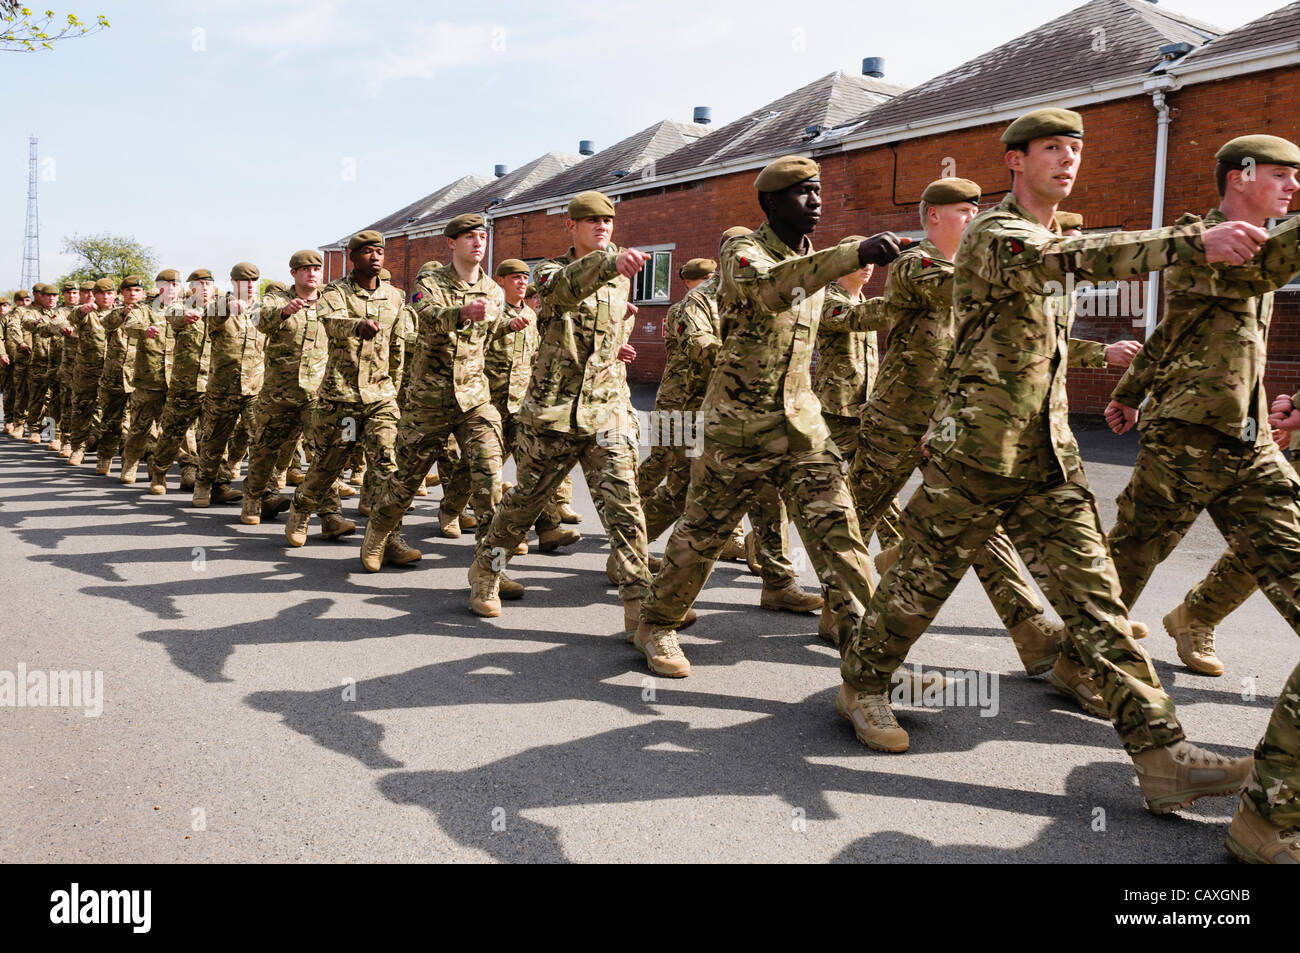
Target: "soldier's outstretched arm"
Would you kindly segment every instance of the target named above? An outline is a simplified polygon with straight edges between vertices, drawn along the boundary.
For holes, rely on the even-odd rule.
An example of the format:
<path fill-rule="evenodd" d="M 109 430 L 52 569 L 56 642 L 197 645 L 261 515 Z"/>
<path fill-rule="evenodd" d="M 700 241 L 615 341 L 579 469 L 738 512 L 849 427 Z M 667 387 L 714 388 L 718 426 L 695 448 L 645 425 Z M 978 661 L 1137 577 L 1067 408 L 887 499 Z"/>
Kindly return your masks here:
<path fill-rule="evenodd" d="M 1067 351 L 1069 368 L 1103 368 L 1107 366 L 1106 355 L 1107 344 L 1074 337 L 1068 339 Z"/>
<path fill-rule="evenodd" d="M 461 307 L 451 303 L 441 286 L 430 277 L 425 276 L 417 281 L 418 299 L 413 305 L 419 327 L 431 323 L 438 332 L 452 334 L 461 324 Z"/>
<path fill-rule="evenodd" d="M 835 303 L 828 300 L 823 308 L 820 325 L 823 330 L 839 332 L 861 332 L 887 330 L 892 322 L 892 315 L 885 295 L 862 301 L 847 307 Z"/>
<path fill-rule="evenodd" d="M 613 279 L 619 274 L 618 266 L 619 248 L 609 248 L 595 251 L 567 265 L 545 262 L 537 267 L 535 278 L 542 301 L 556 307 L 567 310 L 575 307 L 603 284 Z"/>
<path fill-rule="evenodd" d="M 1249 299 L 1277 290 L 1290 283 L 1300 270 L 1300 216 L 1283 221 L 1267 232 L 1267 238 L 1253 257 L 1241 264 L 1226 263 L 1189 275 L 1180 290 L 1222 298 Z"/>
<path fill-rule="evenodd" d="M 730 283 L 759 302 L 770 311 L 786 311 L 793 305 L 797 296 L 801 300 L 817 292 L 836 279 L 861 268 L 858 241 L 846 241 L 826 250 L 774 263 L 756 242 L 742 237 L 729 241 L 722 254 L 723 283 Z"/>
<path fill-rule="evenodd" d="M 276 334 L 288 319 L 283 312 L 284 307 L 289 303 L 289 299 L 276 295 L 267 295 L 262 297 L 258 310 L 257 321 L 258 330 L 265 335 Z"/>

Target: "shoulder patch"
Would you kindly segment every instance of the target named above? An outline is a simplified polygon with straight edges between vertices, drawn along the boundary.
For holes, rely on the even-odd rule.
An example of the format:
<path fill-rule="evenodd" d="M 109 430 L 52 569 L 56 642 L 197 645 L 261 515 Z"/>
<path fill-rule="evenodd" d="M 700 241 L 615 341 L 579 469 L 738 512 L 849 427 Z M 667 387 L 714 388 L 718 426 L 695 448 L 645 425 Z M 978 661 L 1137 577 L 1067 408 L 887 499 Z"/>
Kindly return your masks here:
<path fill-rule="evenodd" d="M 413 304 L 419 302 L 423 298 L 424 294 L 423 290 L 419 290 L 414 293 L 411 298 L 411 301 Z"/>
<path fill-rule="evenodd" d="M 1024 243 L 1020 240 L 1016 238 L 1010 238 L 1006 240 L 1009 249 L 1013 255 L 1019 255 L 1024 251 L 1025 247 Z"/>

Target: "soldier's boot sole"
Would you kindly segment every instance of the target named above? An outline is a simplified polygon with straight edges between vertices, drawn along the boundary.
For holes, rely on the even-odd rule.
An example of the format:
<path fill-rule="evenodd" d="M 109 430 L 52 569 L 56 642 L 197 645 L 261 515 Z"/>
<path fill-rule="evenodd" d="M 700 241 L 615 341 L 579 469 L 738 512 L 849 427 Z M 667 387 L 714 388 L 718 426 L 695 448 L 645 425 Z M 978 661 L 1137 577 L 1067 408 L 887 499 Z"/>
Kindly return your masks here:
<path fill-rule="evenodd" d="M 835 701 L 836 714 L 852 726 L 857 740 L 871 749 L 887 753 L 904 753 L 910 748 L 910 738 L 901 727 L 894 731 L 890 729 L 878 729 L 868 723 L 862 724 L 852 716 L 848 703 L 844 696 L 847 685 L 842 684 Z"/>
<path fill-rule="evenodd" d="M 1149 811 L 1156 814 L 1166 814 L 1180 810 L 1205 797 L 1227 796 L 1239 793 L 1253 769 L 1254 761 L 1251 756 L 1235 759 L 1226 759 L 1227 764 L 1210 766 L 1199 770 L 1215 774 L 1214 778 L 1197 783 L 1196 768 L 1189 771 L 1187 781 L 1175 790 L 1148 795 L 1142 785 L 1142 780 L 1148 776 L 1149 768 L 1143 768 L 1154 759 L 1162 759 L 1162 752 L 1184 745 L 1194 747 L 1184 741 L 1166 748 L 1152 749 L 1133 756 L 1139 782 Z M 1169 779 L 1165 777 L 1152 777 L 1151 786 L 1169 786 Z M 1168 756 L 1164 755 L 1163 760 L 1168 761 Z"/>

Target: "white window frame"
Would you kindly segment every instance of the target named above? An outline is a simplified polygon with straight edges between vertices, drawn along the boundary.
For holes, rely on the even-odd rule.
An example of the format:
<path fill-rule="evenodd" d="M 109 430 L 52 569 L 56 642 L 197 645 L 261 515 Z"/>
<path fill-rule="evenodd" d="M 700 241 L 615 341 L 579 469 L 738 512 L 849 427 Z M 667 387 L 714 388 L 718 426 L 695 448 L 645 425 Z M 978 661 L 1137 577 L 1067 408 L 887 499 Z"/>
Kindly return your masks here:
<path fill-rule="evenodd" d="M 638 250 L 650 255 L 650 259 L 643 268 L 641 273 L 633 279 L 631 300 L 636 304 L 657 305 L 667 305 L 671 300 L 672 268 L 672 254 L 675 249 L 675 243 L 655 245 L 636 245 Z M 656 263 L 661 255 L 667 257 L 667 274 L 661 296 L 645 297 L 638 295 L 638 284 L 643 282 L 645 274 L 653 275 Z"/>

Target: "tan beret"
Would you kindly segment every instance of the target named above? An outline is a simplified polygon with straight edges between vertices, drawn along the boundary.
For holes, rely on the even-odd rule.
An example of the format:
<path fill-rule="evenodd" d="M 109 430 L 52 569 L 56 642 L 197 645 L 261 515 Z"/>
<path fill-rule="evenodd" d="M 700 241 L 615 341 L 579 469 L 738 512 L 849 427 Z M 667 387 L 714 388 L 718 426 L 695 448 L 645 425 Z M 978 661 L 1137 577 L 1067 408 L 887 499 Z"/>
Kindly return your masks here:
<path fill-rule="evenodd" d="M 495 275 L 499 277 L 518 274 L 530 274 L 530 268 L 525 262 L 519 259 L 512 258 L 501 261 L 495 270 Z"/>
<path fill-rule="evenodd" d="M 129 275 L 122 279 L 119 285 L 121 289 L 136 287 L 144 288 L 144 281 L 142 277 L 138 275 Z"/>
<path fill-rule="evenodd" d="M 480 213 L 466 213 L 457 216 L 448 222 L 443 231 L 444 237 L 455 238 L 466 232 L 486 228 L 486 221 Z"/>
<path fill-rule="evenodd" d="M 530 283 L 525 293 L 525 298 L 537 296 L 539 291 L 536 285 Z"/>
<path fill-rule="evenodd" d="M 981 196 L 980 185 L 968 179 L 951 177 L 934 180 L 923 191 L 922 200 L 931 205 L 943 205 L 961 203 L 978 203 Z"/>
<path fill-rule="evenodd" d="M 24 289 L 21 289 L 14 292 L 15 299 L 22 298 L 29 298 L 32 296 L 30 292 Z"/>
<path fill-rule="evenodd" d="M 61 287 L 61 291 L 66 292 L 79 290 L 79 285 L 75 282 L 70 280 L 64 282 Z"/>
<path fill-rule="evenodd" d="M 1058 210 L 1055 214 L 1055 220 L 1059 228 L 1063 231 L 1071 229 L 1081 229 L 1083 225 L 1083 216 L 1079 213 L 1063 211 Z"/>
<path fill-rule="evenodd" d="M 612 217 L 616 215 L 614 204 L 607 196 L 598 191 L 585 191 L 575 196 L 568 204 L 567 217 L 576 221 L 594 217 Z"/>
<path fill-rule="evenodd" d="M 94 282 L 93 290 L 99 292 L 111 292 L 117 289 L 112 279 L 107 277 L 102 277 Z"/>
<path fill-rule="evenodd" d="M 383 235 L 379 232 L 375 230 L 364 230 L 353 235 L 349 241 L 347 247 L 348 251 L 351 252 L 368 245 L 377 245 L 382 247 L 386 244 Z"/>
<path fill-rule="evenodd" d="M 289 266 L 292 271 L 302 267 L 319 266 L 323 266 L 323 258 L 317 250 L 313 249 L 305 249 L 294 252 L 289 261 Z"/>
<path fill-rule="evenodd" d="M 94 290 L 95 282 L 88 280 L 82 282 L 79 287 L 79 290 L 83 292 L 89 292 Z"/>
<path fill-rule="evenodd" d="M 386 268 L 380 268 L 378 274 L 378 278 L 383 281 L 391 281 L 391 272 Z"/>
<path fill-rule="evenodd" d="M 262 294 L 270 294 L 274 293 L 283 294 L 288 294 L 288 289 L 284 284 L 275 280 L 269 280 Z"/>
<path fill-rule="evenodd" d="M 38 294 L 55 295 L 59 294 L 59 289 L 54 285 L 46 283 L 38 283 L 33 286 L 33 291 Z"/>
<path fill-rule="evenodd" d="M 1035 139 L 1050 136 L 1061 135 L 1082 138 L 1083 132 L 1082 116 L 1074 111 L 1058 108 L 1046 108 L 1032 111 L 1021 116 L 1009 125 L 1001 137 L 1002 142 L 1009 145 L 1025 144 Z"/>
<path fill-rule="evenodd" d="M 0 305 L 7 304 L 11 305 L 13 303 L 8 295 L 0 295 Z"/>
<path fill-rule="evenodd" d="M 1275 164 L 1300 168 L 1300 148 L 1295 143 L 1280 137 L 1261 134 L 1234 138 L 1222 146 L 1216 154 L 1216 160 L 1238 168 L 1245 167 L 1251 159 L 1256 164 Z"/>
<path fill-rule="evenodd" d="M 170 268 L 160 271 L 155 278 L 155 282 L 160 282 L 164 281 L 173 282 L 178 282 L 180 279 L 179 272 L 175 269 Z"/>
<path fill-rule="evenodd" d="M 696 258 L 686 262 L 679 271 L 679 276 L 684 280 L 691 280 L 707 278 L 715 272 L 718 266 L 716 261 L 710 259 Z"/>
<path fill-rule="evenodd" d="M 214 280 L 209 269 L 203 268 L 193 270 L 186 280 L 189 282 L 206 281 Z"/>
<path fill-rule="evenodd" d="M 230 277 L 232 281 L 257 281 L 260 277 L 260 272 L 255 264 L 248 262 L 240 262 L 233 266 L 230 273 Z"/>
<path fill-rule="evenodd" d="M 753 230 L 744 226 L 733 226 L 722 232 L 722 241 L 724 242 L 734 237 L 751 234 Z"/>
<path fill-rule="evenodd" d="M 819 165 L 810 158 L 792 155 L 779 158 L 765 166 L 753 183 L 758 192 L 776 192 L 820 175 Z"/>

